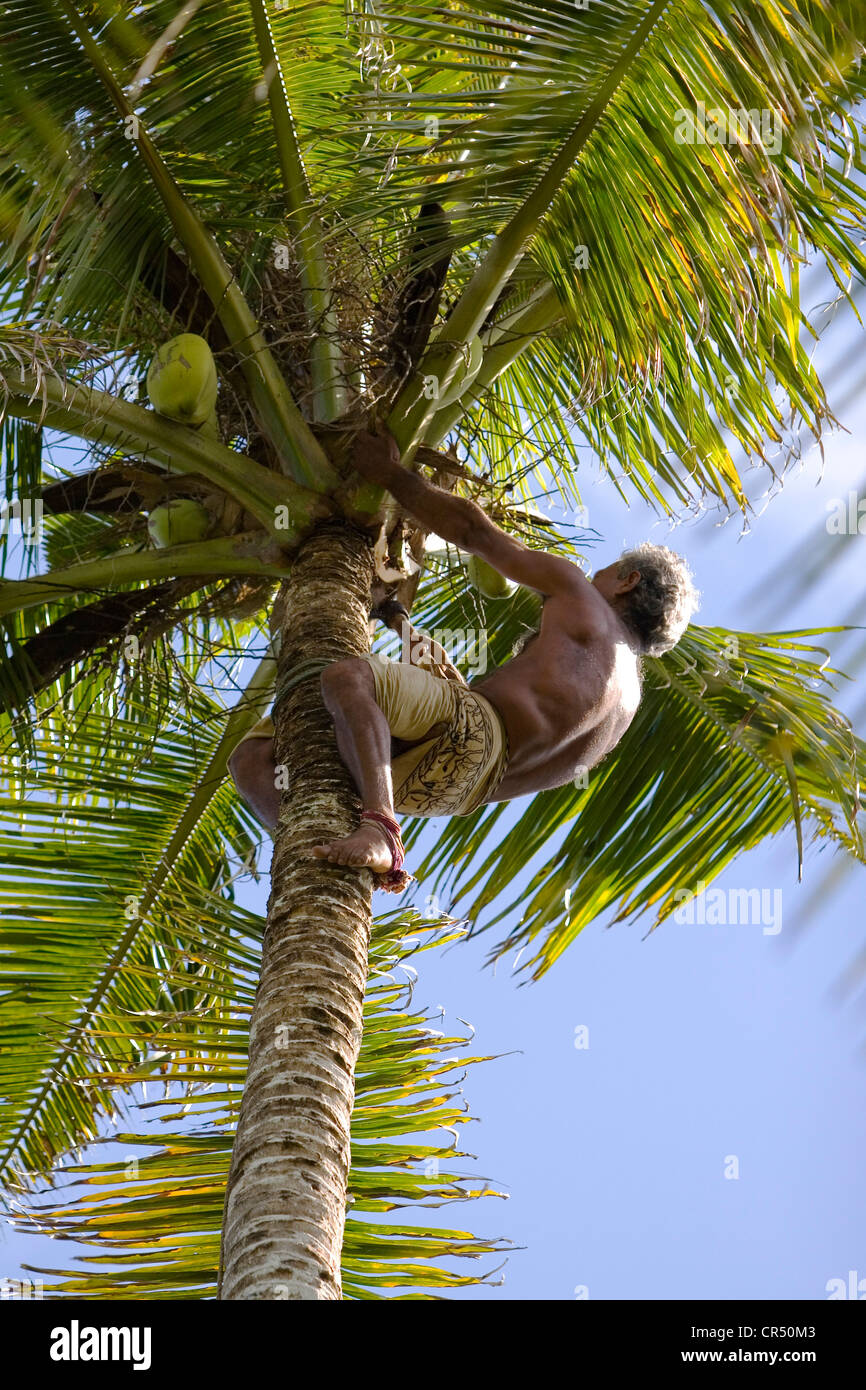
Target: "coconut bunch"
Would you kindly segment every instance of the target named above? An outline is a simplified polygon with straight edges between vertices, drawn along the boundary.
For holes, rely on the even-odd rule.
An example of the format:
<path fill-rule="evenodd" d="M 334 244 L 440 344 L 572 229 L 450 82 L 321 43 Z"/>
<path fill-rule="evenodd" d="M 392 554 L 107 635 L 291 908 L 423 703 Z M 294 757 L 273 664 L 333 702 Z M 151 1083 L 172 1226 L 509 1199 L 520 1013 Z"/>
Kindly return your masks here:
<path fill-rule="evenodd" d="M 206 340 L 196 333 L 183 333 L 172 338 L 157 351 L 149 366 L 146 382 L 148 396 L 155 411 L 165 417 L 217 439 L 221 436 L 217 414 L 218 377 L 214 357 Z M 208 535 L 215 523 L 213 512 L 201 501 L 188 495 L 163 499 L 149 511 L 147 527 L 151 543 L 159 549 L 200 541 Z"/>
<path fill-rule="evenodd" d="M 483 347 L 479 336 L 460 346 L 455 364 L 455 345 L 446 339 L 439 317 L 443 287 L 452 256 L 450 221 L 439 203 L 423 203 L 399 255 L 399 269 L 383 278 L 357 254 L 351 266 L 332 254 L 334 273 L 344 272 L 339 286 L 344 357 L 351 342 L 348 377 L 385 397 L 393 394 L 407 373 L 419 367 L 441 405 L 453 404 L 470 389 L 482 366 Z M 187 331 L 172 338 L 157 350 L 147 373 L 145 389 L 155 412 L 218 440 L 232 430 L 246 439 L 250 427 L 240 400 L 232 390 L 230 366 L 220 393 L 215 359 L 204 336 Z M 303 401 L 303 383 L 296 379 L 310 347 L 297 327 L 303 320 L 295 276 L 282 272 L 276 261 L 266 267 L 260 279 L 262 320 L 269 324 L 269 344 L 282 369 L 294 380 L 296 398 Z M 148 511 L 148 534 L 153 545 L 160 548 L 200 542 L 218 526 L 214 510 L 184 484 L 181 495 L 163 497 Z M 480 558 L 470 557 L 466 575 L 481 596 L 494 601 L 510 597 L 516 587 Z M 380 578 L 394 582 L 418 568 L 389 553 L 376 564 Z M 372 283 L 379 278 L 376 312 L 369 316 Z M 233 530 L 221 516 L 220 533 Z M 351 323 L 354 304 L 357 320 Z"/>

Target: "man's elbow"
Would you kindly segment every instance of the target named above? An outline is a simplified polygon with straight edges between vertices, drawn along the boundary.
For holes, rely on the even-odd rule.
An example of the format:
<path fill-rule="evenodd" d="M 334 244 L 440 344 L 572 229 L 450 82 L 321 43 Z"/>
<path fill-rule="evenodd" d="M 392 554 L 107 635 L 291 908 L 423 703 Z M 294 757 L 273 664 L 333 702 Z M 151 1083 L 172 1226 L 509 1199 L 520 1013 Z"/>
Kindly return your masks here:
<path fill-rule="evenodd" d="M 453 543 L 461 549 L 475 554 L 488 548 L 491 534 L 498 531 L 485 512 L 478 504 L 467 499 L 461 499 L 461 510 L 455 521 Z"/>

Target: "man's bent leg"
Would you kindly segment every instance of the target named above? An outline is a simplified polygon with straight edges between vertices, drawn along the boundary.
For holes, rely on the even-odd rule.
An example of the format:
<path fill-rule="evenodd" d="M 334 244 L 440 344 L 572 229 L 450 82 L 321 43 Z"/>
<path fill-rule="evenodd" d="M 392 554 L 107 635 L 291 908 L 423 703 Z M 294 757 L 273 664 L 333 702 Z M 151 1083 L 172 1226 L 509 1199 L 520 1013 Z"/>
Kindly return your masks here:
<path fill-rule="evenodd" d="M 348 658 L 331 664 L 322 674 L 321 686 L 324 702 L 333 720 L 340 756 L 353 777 L 364 809 L 395 820 L 391 774 L 391 732 L 386 718 L 376 701 L 374 679 L 369 663 L 362 658 Z M 374 821 L 364 821 L 358 829 L 348 836 L 315 847 L 312 855 L 336 864 L 368 868 L 382 875 L 392 868 L 392 845 L 384 829 Z"/>

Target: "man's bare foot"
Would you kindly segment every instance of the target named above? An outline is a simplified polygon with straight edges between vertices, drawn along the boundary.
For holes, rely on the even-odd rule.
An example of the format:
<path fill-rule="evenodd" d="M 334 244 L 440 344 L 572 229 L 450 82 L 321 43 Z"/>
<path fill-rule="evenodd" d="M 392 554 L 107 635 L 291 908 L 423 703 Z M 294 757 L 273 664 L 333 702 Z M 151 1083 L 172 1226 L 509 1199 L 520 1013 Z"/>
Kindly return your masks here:
<path fill-rule="evenodd" d="M 374 822 L 366 821 L 348 836 L 316 846 L 312 850 L 313 857 L 326 860 L 331 863 L 353 867 L 367 867 L 377 874 L 384 875 L 391 870 L 393 861 L 391 841 L 383 828 Z M 401 891 L 401 888 L 384 883 L 378 885 L 388 891 Z"/>

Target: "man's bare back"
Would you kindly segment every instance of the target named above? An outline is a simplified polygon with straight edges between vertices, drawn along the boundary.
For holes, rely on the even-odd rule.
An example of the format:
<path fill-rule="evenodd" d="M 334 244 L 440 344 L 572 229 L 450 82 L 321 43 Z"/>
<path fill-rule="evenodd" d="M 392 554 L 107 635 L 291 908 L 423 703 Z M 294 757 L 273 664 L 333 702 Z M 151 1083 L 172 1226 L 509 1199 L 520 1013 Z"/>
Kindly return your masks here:
<path fill-rule="evenodd" d="M 473 681 L 471 687 L 491 702 L 503 718 L 509 737 L 509 757 L 506 772 L 491 800 L 501 801 L 563 785 L 573 779 L 580 770 L 593 767 L 618 743 L 633 718 L 640 700 L 639 661 L 616 622 L 606 631 L 600 614 L 600 631 L 575 637 L 570 630 L 570 611 L 566 602 L 551 597 L 544 605 L 540 630 L 517 656 L 485 676 Z"/>

